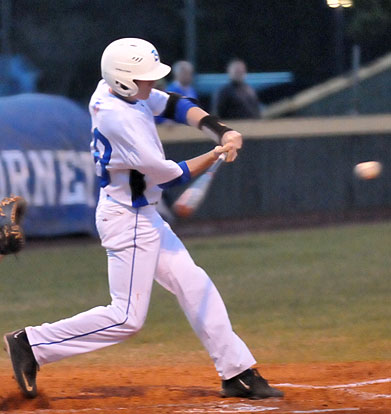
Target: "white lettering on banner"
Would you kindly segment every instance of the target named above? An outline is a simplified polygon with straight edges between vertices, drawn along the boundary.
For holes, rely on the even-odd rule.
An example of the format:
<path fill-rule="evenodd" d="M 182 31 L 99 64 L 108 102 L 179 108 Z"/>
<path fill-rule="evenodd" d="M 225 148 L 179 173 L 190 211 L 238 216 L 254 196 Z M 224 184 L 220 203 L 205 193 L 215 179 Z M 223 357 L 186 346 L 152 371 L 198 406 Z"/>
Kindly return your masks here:
<path fill-rule="evenodd" d="M 8 175 L 10 184 L 10 193 L 12 194 L 21 196 L 25 198 L 27 202 L 30 202 L 30 193 L 28 189 L 28 182 L 30 174 L 26 158 L 24 154 L 19 150 L 3 150 L 2 153 L 2 157 L 5 163 L 6 167 L 8 171 Z"/>
<path fill-rule="evenodd" d="M 80 162 L 79 168 L 80 167 L 84 173 L 85 177 L 85 181 L 86 189 L 85 187 L 86 200 L 86 204 L 92 207 L 96 206 L 96 198 L 94 195 L 94 191 L 96 180 L 95 165 L 92 158 L 91 154 L 88 152 L 79 152 Z"/>
<path fill-rule="evenodd" d="M 55 205 L 56 199 L 56 178 L 54 158 L 53 152 L 49 150 L 38 151 L 32 150 L 26 152 L 31 163 L 34 174 L 34 178 L 33 185 L 34 183 L 33 196 L 33 204 L 36 206 L 51 205 Z"/>
<path fill-rule="evenodd" d="M 59 163 L 59 167 L 61 184 L 61 189 L 59 203 L 63 205 L 84 204 L 86 200 L 85 193 L 85 183 L 77 181 L 76 168 L 80 165 L 79 158 L 79 154 L 75 151 L 70 151 L 60 150 L 56 152 Z"/>
<path fill-rule="evenodd" d="M 31 206 L 44 206 L 65 205 L 86 204 L 92 207 L 96 205 L 95 192 L 95 165 L 90 153 L 71 150 L 30 150 L 25 152 L 20 150 L 2 150 L 0 154 L 0 198 L 12 194 L 23 196 Z"/>

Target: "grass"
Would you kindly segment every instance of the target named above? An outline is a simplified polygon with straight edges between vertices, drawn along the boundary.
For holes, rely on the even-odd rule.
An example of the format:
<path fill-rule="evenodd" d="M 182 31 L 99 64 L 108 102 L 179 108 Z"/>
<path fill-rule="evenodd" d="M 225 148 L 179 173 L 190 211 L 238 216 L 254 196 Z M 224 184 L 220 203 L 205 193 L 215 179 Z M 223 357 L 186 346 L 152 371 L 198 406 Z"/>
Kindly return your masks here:
<path fill-rule="evenodd" d="M 207 270 L 224 298 L 235 330 L 248 343 L 259 361 L 268 362 L 391 360 L 391 223 L 372 224 L 277 232 L 191 239 L 185 242 L 196 262 Z M 25 250 L 17 259 L 8 256 L 0 266 L 0 331 L 4 332 L 18 327 L 52 321 L 69 316 L 97 305 L 107 304 L 110 300 L 107 289 L 105 252 L 98 244 L 58 246 L 54 245 Z M 90 362 L 102 357 L 114 359 L 125 354 L 132 358 L 136 355 L 188 357 L 194 355 L 206 361 L 206 356 L 172 295 L 155 285 L 148 318 L 144 330 L 134 338 L 116 347 L 81 357 Z M 6 357 L 1 354 L 0 361 Z"/>

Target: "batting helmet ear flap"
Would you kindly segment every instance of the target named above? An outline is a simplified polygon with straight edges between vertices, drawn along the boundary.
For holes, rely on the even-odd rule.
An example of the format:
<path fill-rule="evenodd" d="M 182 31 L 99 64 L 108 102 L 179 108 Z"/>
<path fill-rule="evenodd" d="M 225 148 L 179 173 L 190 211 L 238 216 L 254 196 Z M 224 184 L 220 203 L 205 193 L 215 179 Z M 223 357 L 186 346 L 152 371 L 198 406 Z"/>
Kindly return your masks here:
<path fill-rule="evenodd" d="M 137 94 L 139 89 L 137 85 L 134 81 L 131 81 L 125 82 L 129 85 L 126 85 L 123 83 L 116 80 L 115 83 L 118 87 L 114 91 L 122 96 L 127 97 L 135 96 Z"/>

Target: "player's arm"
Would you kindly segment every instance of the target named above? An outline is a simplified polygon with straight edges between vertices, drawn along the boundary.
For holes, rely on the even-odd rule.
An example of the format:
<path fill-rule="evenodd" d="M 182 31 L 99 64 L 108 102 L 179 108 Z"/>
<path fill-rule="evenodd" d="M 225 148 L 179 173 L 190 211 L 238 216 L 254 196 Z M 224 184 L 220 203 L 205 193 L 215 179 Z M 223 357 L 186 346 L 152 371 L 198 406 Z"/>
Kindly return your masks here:
<path fill-rule="evenodd" d="M 225 125 L 216 117 L 209 114 L 198 106 L 194 100 L 187 98 L 175 93 L 170 93 L 166 102 L 164 111 L 162 115 L 179 123 L 186 124 L 198 128 L 217 143 L 223 145 L 229 143 L 233 144 L 229 152 L 228 152 L 226 161 L 231 162 L 235 160 L 237 156 L 237 152 L 242 146 L 242 135 L 238 132 L 233 130 Z"/>
<path fill-rule="evenodd" d="M 184 161 L 177 163 L 182 170 L 182 175 L 171 181 L 160 184 L 159 185 L 160 188 L 165 189 L 170 188 L 174 186 L 181 185 L 187 183 L 191 179 L 199 175 L 212 166 L 222 153 L 229 153 L 233 148 L 233 143 L 228 143 L 223 146 L 216 146 L 214 149 L 194 158 Z"/>
<path fill-rule="evenodd" d="M 175 186 L 185 184 L 193 178 L 208 169 L 218 158 L 223 153 L 227 153 L 227 155 L 235 149 L 233 143 L 229 142 L 223 146 L 216 146 L 213 150 L 194 158 L 177 163 L 171 160 L 167 160 L 157 156 L 153 156 L 150 151 L 140 148 L 141 144 L 137 150 L 136 148 L 128 155 L 131 162 L 132 168 L 145 175 L 148 175 L 150 180 L 160 186 L 160 188 L 165 189 Z"/>
<path fill-rule="evenodd" d="M 205 111 L 196 106 L 189 109 L 186 116 L 188 124 L 201 130 L 208 136 L 220 144 L 225 145 L 229 143 L 232 144 L 230 151 L 228 152 L 226 161 L 231 162 L 235 160 L 237 156 L 237 151 L 242 148 L 243 141 L 242 136 L 240 133 L 231 129 L 219 121 L 217 117 L 210 115 Z"/>
<path fill-rule="evenodd" d="M 228 153 L 233 150 L 234 146 L 232 143 L 228 143 L 223 146 L 217 146 L 212 150 L 206 153 L 186 161 L 191 177 L 193 178 L 208 169 L 218 158 L 222 153 Z"/>

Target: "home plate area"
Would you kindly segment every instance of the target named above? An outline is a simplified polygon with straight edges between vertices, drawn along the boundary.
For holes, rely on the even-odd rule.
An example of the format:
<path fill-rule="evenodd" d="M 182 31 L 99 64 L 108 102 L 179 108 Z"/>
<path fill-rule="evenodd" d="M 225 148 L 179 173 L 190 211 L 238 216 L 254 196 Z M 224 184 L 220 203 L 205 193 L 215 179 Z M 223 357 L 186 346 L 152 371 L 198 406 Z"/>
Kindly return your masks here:
<path fill-rule="evenodd" d="M 62 363 L 45 366 L 39 374 L 38 382 L 40 393 L 35 400 L 27 400 L 22 397 L 11 374 L 10 367 L 5 363 L 0 364 L 0 413 L 36 413 L 40 414 L 95 413 L 99 414 L 120 413 L 179 413 L 187 414 L 194 413 L 256 413 L 299 414 L 331 413 L 342 414 L 381 414 L 391 413 L 391 362 L 351 362 L 349 363 L 316 363 L 264 365 L 258 367 L 271 384 L 285 391 L 285 399 L 250 400 L 230 398 L 224 399 L 219 395 L 220 382 L 218 377 L 211 366 L 182 364 L 157 366 L 125 366 L 89 364 L 79 365 Z"/>

